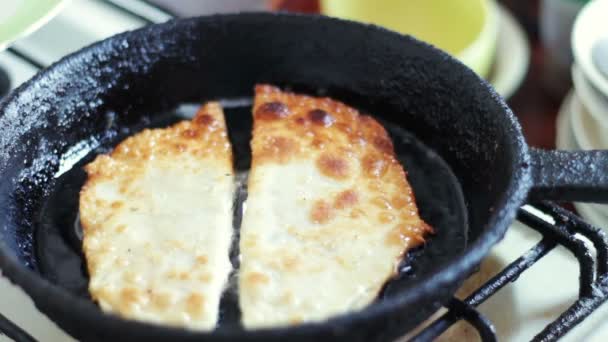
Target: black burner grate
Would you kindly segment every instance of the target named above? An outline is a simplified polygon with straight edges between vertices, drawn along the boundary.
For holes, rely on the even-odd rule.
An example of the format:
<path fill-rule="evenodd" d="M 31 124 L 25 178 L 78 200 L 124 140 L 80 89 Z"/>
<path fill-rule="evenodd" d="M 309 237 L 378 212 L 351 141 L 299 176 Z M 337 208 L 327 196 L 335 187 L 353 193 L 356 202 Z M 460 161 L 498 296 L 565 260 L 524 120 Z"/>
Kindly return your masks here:
<path fill-rule="evenodd" d="M 3 70 L 2 65 L 0 65 L 0 99 L 5 96 L 9 92 L 10 88 L 10 79 L 8 75 L 4 69 Z"/>
<path fill-rule="evenodd" d="M 605 233 L 598 228 L 592 226 L 570 212 L 552 203 L 541 203 L 534 207 L 555 220 L 555 224 L 550 223 L 524 209 L 519 210 L 518 220 L 542 234 L 543 239 L 462 301 L 455 298 L 447 305 L 448 312 L 435 321 L 412 339 L 414 341 L 430 341 L 439 336 L 453 324 L 462 319 L 468 322 L 477 329 L 483 341 L 496 341 L 495 330 L 492 323 L 474 308 L 479 305 L 510 282 L 515 281 L 521 274 L 560 244 L 566 248 L 577 258 L 580 268 L 579 298 L 564 312 L 535 336 L 532 341 L 554 341 L 564 335 L 593 312 L 608 299 L 608 240 Z M 591 249 L 576 235 L 581 235 L 590 241 L 596 249 L 595 258 Z"/>

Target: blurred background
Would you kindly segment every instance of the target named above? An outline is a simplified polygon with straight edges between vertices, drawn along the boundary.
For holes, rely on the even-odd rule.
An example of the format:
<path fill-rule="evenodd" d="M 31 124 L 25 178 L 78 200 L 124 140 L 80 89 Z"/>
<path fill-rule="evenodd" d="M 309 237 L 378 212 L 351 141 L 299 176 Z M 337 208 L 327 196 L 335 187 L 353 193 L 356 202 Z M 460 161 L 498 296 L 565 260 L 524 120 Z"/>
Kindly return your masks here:
<path fill-rule="evenodd" d="M 0 98 L 47 66 L 77 49 L 114 34 L 177 17 L 246 11 L 285 11 L 305 13 L 318 13 L 385 26 L 393 30 L 414 35 L 454 55 L 494 86 L 498 93 L 505 98 L 522 125 L 528 143 L 534 147 L 569 149 L 608 149 L 608 0 L 292 0 L 0 0 Z M 558 315 L 576 296 L 577 265 L 566 251 L 544 259 L 544 271 L 533 270 L 480 307 L 481 311 L 495 322 L 499 337 L 506 340 L 527 340 Z M 0 279 L 0 312 L 45 341 L 64 341 L 70 339 L 34 309 L 28 298 L 5 280 Z M 520 255 L 533 241 L 528 232 L 516 224 L 481 267 L 482 271 L 471 278 L 468 283 L 479 283 Z M 585 219 L 598 226 L 608 227 L 608 207 L 590 204 L 574 204 L 575 208 Z M 561 286 L 557 289 L 550 283 L 552 274 L 573 274 L 559 281 Z M 462 327 L 456 340 L 471 340 L 473 330 Z M 593 325 L 572 340 L 588 340 L 587 331 L 602 331 Z M 604 323 L 606 333 L 600 333 L 598 341 L 608 341 L 608 327 Z M 608 317 L 606 312 L 598 316 L 597 322 Z M 530 302 L 536 310 L 530 311 Z"/>

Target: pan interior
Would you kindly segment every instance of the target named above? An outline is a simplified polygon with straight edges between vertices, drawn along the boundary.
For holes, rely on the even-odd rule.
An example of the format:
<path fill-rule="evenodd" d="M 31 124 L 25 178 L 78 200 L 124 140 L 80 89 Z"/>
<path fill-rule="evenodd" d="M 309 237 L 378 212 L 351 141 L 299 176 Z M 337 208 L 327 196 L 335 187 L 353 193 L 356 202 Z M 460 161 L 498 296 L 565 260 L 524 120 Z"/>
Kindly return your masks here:
<path fill-rule="evenodd" d="M 43 200 L 38 215 L 38 224 L 35 231 L 35 259 L 33 263 L 44 277 L 80 297 L 89 298 L 86 266 L 81 247 L 82 234 L 78 216 L 78 194 L 87 177 L 82 167 L 98 154 L 109 152 L 114 146 L 128 136 L 146 127 L 164 127 L 192 114 L 196 106 L 187 105 L 159 114 L 142 116 L 140 120 L 121 125 L 110 115 L 106 118 L 107 128 L 102 135 L 93 136 L 72 146 L 64 155 L 55 180 Z M 468 225 L 462 191 L 459 183 L 447 164 L 440 156 L 397 124 L 380 119 L 393 139 L 396 154 L 407 172 L 422 218 L 436 230 L 424 246 L 409 251 L 400 265 L 398 275 L 386 285 L 377 301 L 388 300 L 400 291 L 439 266 L 454 258 L 465 249 Z M 250 99 L 223 101 L 230 137 L 233 147 L 235 166 L 241 182 L 235 197 L 235 216 L 234 223 L 236 234 L 231 255 L 232 264 L 238 269 L 238 230 L 240 226 L 242 202 L 246 200 L 246 177 L 251 159 L 250 142 L 252 125 Z M 228 289 L 224 294 L 221 304 L 220 329 L 238 326 L 240 318 L 234 271 Z"/>

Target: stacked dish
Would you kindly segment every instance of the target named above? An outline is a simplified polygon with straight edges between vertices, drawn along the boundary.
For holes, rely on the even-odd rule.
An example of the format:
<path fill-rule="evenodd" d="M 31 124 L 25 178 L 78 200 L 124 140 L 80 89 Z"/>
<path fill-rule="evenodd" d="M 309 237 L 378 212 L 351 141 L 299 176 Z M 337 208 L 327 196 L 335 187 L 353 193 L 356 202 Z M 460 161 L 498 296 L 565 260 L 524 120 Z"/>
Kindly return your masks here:
<path fill-rule="evenodd" d="M 572 76 L 574 87 L 563 103 L 558 116 L 557 127 L 557 147 L 561 149 L 576 150 L 608 149 L 608 75 L 601 70 L 602 57 L 604 62 L 608 62 L 608 55 L 600 57 L 602 41 L 608 41 L 608 23 L 605 19 L 605 13 L 608 13 L 608 0 L 595 0 L 586 5 L 577 17 L 572 34 L 572 45 L 575 61 L 572 67 Z M 598 226 L 608 227 L 608 205 L 575 203 L 576 208 L 583 217 Z"/>

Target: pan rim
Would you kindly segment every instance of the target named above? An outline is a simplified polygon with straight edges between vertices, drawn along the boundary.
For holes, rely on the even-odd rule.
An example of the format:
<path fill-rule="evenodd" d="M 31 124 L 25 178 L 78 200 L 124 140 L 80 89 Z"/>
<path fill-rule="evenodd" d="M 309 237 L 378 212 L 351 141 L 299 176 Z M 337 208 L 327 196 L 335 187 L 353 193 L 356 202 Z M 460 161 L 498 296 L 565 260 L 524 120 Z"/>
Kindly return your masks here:
<path fill-rule="evenodd" d="M 520 205 L 524 202 L 531 187 L 531 174 L 529 149 L 523 137 L 521 126 L 504 101 L 486 81 L 477 77 L 484 90 L 503 110 L 505 118 L 515 139 L 513 143 L 517 154 L 513 156 L 514 162 L 511 166 L 510 178 L 506 189 L 497 202 L 496 208 L 476 241 L 468 245 L 464 252 L 451 262 L 439 267 L 419 281 L 416 286 L 409 287 L 390 300 L 371 305 L 360 311 L 345 313 L 320 322 L 307 323 L 293 327 L 278 327 L 248 330 L 242 329 L 220 329 L 207 332 L 190 330 L 124 319 L 100 310 L 91 310 L 91 302 L 83 298 L 79 298 L 22 265 L 11 252 L 4 241 L 0 241 L 0 269 L 9 280 L 21 288 L 33 299 L 37 306 L 43 301 L 45 307 L 52 307 L 53 311 L 68 315 L 79 316 L 84 325 L 94 323 L 97 330 L 112 329 L 122 332 L 129 332 L 134 336 L 156 336 L 160 338 L 199 338 L 212 337 L 229 339 L 234 338 L 266 338 L 286 336 L 304 336 L 326 332 L 330 334 L 339 334 L 366 320 L 383 318 L 401 311 L 416 300 L 412 293 L 422 291 L 426 294 L 438 291 L 446 284 L 453 284 L 460 279 L 464 279 L 489 251 L 491 247 L 501 240 L 513 220 Z M 0 102 L 0 119 L 6 111 L 20 101 L 20 96 L 29 88 L 35 87 L 41 78 L 48 78 L 73 62 L 77 63 L 84 58 L 91 57 L 95 51 L 111 41 L 129 37 L 135 34 L 149 33 L 155 30 L 202 20 L 211 20 L 237 18 L 250 16 L 264 18 L 290 18 L 289 20 L 311 21 L 320 20 L 335 22 L 361 30 L 378 31 L 382 34 L 396 35 L 399 39 L 424 49 L 429 49 L 465 69 L 464 65 L 444 52 L 413 38 L 373 25 L 359 23 L 316 15 L 289 14 L 283 13 L 244 13 L 242 14 L 222 14 L 184 19 L 175 19 L 162 24 L 153 25 L 119 34 L 88 46 L 61 59 L 20 86 Z M 46 316 L 47 310 L 39 307 Z M 412 291 L 413 287 L 418 287 L 417 291 Z"/>

